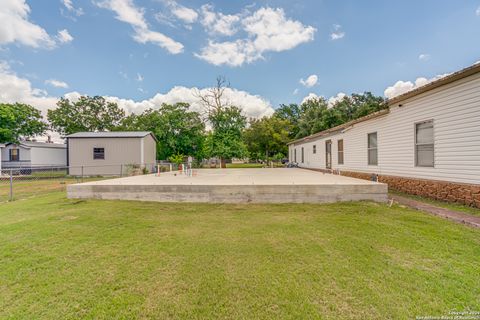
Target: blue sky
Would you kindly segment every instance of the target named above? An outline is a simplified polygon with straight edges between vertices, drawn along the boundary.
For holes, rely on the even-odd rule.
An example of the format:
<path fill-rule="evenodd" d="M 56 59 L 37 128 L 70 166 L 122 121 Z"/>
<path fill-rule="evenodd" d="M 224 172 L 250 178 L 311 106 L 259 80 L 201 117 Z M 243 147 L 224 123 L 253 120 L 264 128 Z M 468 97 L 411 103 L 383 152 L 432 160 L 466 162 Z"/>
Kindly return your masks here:
<path fill-rule="evenodd" d="M 1 0 L 0 16 L 4 22 L 0 27 L 0 90 L 0 100 L 24 100 L 46 108 L 59 97 L 69 93 L 110 96 L 134 110 L 143 110 L 135 104 L 148 101 L 147 106 L 155 105 L 154 96 L 159 93 L 158 101 L 176 100 L 191 87 L 210 87 L 218 75 L 226 76 L 234 89 L 241 91 L 233 100 L 245 98 L 246 104 L 258 103 L 249 95 L 258 96 L 266 106 L 257 108 L 249 106 L 247 112 L 255 116 L 262 115 L 266 108 L 275 108 L 281 103 L 301 102 L 304 97 L 311 93 L 329 98 L 341 92 L 347 93 L 369 91 L 382 96 L 386 88 L 402 80 L 397 86 L 402 90 L 411 88 L 418 77 L 429 79 L 441 74 L 455 71 L 480 60 L 480 1 L 432 1 L 323 1 L 319 0 L 299 1 L 273 0 L 267 1 L 127 0 L 47 0 L 43 1 Z M 170 92 L 176 86 L 184 89 Z M 19 85 L 12 85 L 18 79 Z"/>

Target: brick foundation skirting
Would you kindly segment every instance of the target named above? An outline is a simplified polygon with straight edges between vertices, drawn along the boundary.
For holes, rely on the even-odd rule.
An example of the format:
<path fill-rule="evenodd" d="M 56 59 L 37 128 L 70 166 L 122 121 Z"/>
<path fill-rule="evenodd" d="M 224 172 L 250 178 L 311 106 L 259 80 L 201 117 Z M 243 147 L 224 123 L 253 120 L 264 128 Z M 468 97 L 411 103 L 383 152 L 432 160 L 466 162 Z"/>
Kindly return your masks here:
<path fill-rule="evenodd" d="M 476 185 L 450 182 L 444 181 L 429 180 L 403 177 L 383 175 L 378 175 L 378 181 L 387 184 L 390 189 L 410 194 L 448 202 L 453 202 L 480 208 L 480 185 Z M 347 171 L 339 171 L 341 175 L 367 180 L 372 180 L 372 173 L 367 173 Z M 319 169 L 314 169 L 312 170 L 330 173 L 333 171 L 331 170 Z"/>

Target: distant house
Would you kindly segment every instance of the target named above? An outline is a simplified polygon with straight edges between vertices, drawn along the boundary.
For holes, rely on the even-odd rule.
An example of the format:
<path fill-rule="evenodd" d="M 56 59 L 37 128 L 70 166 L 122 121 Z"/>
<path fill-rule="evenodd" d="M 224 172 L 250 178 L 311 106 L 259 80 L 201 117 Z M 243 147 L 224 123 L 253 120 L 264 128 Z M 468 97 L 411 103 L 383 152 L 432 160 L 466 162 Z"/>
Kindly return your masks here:
<path fill-rule="evenodd" d="M 2 157 L 3 149 L 5 146 L 4 144 L 0 144 L 0 174 L 1 176 L 2 164 Z"/>
<path fill-rule="evenodd" d="M 30 141 L 24 141 L 17 143 L 7 143 L 1 149 L 1 165 L 2 169 L 19 168 L 57 167 L 66 166 L 67 160 L 66 162 L 67 153 L 65 144 L 61 144 Z"/>
<path fill-rule="evenodd" d="M 324 131 L 296 140 L 289 143 L 289 160 L 298 163 L 300 167 L 328 171 L 334 171 L 344 175 L 368 179 L 378 176 L 380 181 L 388 183 L 389 187 L 397 190 L 444 200 L 461 202 L 470 205 L 480 206 L 480 63 L 451 74 L 421 87 L 388 100 L 388 108 L 384 110 Z"/>
<path fill-rule="evenodd" d="M 125 172 L 125 166 L 149 165 L 147 166 L 152 169 L 156 162 L 156 137 L 150 132 L 79 132 L 67 136 L 67 160 L 70 167 L 70 174 L 75 175 L 79 175 L 83 173 L 85 175 L 115 175 Z"/>

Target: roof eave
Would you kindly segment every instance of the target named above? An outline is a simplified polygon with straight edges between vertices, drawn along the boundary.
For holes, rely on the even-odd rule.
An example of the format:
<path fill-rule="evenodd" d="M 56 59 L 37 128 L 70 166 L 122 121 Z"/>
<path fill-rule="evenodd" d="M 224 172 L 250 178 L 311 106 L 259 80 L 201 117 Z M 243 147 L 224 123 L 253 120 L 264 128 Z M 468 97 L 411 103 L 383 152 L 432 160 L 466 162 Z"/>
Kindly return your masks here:
<path fill-rule="evenodd" d="M 312 135 L 308 136 L 292 141 L 286 144 L 289 145 L 304 142 L 314 139 L 322 138 L 330 134 L 335 134 L 345 129 L 358 123 L 374 119 L 382 116 L 387 114 L 391 111 L 388 108 L 383 110 L 378 111 L 365 116 L 358 119 L 353 120 L 332 128 L 316 133 Z"/>
<path fill-rule="evenodd" d="M 406 100 L 421 94 L 437 88 L 473 75 L 480 72 L 480 63 L 476 63 L 476 64 L 458 71 L 434 81 L 410 91 L 387 100 L 388 107 L 397 104 L 402 101 Z"/>

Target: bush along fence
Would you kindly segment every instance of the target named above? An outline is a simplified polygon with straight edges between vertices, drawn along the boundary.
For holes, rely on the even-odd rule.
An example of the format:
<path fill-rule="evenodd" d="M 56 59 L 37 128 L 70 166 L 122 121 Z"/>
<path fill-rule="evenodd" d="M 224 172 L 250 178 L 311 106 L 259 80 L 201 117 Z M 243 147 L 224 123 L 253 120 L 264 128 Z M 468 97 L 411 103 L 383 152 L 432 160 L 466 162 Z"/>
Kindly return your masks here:
<path fill-rule="evenodd" d="M 145 164 L 126 164 L 114 165 L 94 166 L 30 167 L 9 168 L 0 170 L 0 202 L 11 201 L 56 191 L 65 191 L 68 184 L 122 177 L 150 174 L 178 170 L 178 165 L 165 162 Z"/>

